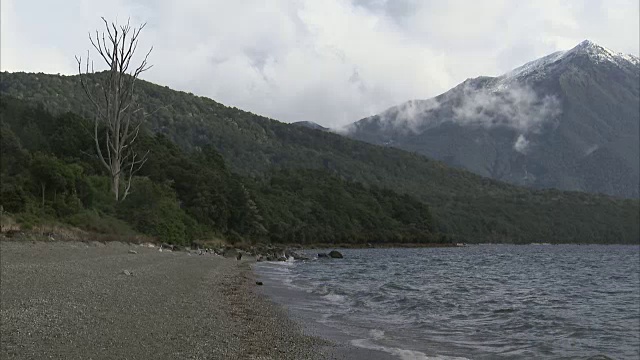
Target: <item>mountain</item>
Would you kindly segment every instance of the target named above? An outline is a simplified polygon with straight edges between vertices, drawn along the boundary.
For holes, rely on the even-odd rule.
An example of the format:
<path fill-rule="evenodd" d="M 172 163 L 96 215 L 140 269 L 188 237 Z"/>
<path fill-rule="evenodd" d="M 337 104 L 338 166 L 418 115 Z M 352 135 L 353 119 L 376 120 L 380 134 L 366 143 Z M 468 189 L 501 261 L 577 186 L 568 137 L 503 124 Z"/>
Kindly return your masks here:
<path fill-rule="evenodd" d="M 639 198 L 640 146 L 639 136 L 640 112 L 640 59 L 635 56 L 615 53 L 590 41 L 584 41 L 571 50 L 557 52 L 526 64 L 502 76 L 469 79 L 445 93 L 432 99 L 411 101 L 389 109 L 378 115 L 363 119 L 348 127 L 348 136 L 371 143 L 417 152 L 459 168 L 463 168 L 486 177 L 535 188 L 548 188 L 606 194 L 629 198 Z"/>
<path fill-rule="evenodd" d="M 325 131 L 329 131 L 330 129 L 326 127 L 324 127 L 314 122 L 308 121 L 301 121 L 297 122 L 291 123 L 291 125 L 298 126 L 307 127 L 305 128 L 320 130 Z"/>
<path fill-rule="evenodd" d="M 326 217 L 312 208 L 313 202 L 325 202 L 325 209 L 340 205 L 314 191 L 315 181 L 299 181 L 294 177 L 277 175 L 289 171 L 303 171 L 302 178 L 319 177 L 318 172 L 352 183 L 349 192 L 358 193 L 358 187 L 363 186 L 381 199 L 394 197 L 378 195 L 390 191 L 415 198 L 430 208 L 437 231 L 456 241 L 475 242 L 638 242 L 640 238 L 639 204 L 637 200 L 618 199 L 605 196 L 553 190 L 532 190 L 485 178 L 467 171 L 450 167 L 420 155 L 393 148 L 377 146 L 331 133 L 283 123 L 218 103 L 213 100 L 139 80 L 137 84 L 138 98 L 149 115 L 145 124 L 147 130 L 164 136 L 189 153 L 212 145 L 221 154 L 231 171 L 248 180 L 246 188 L 269 193 L 259 210 L 265 216 L 277 219 L 298 219 L 297 229 L 308 229 L 309 218 L 323 219 L 324 232 L 341 222 L 359 222 L 357 218 Z M 70 111 L 88 117 L 90 106 L 85 99 L 77 77 L 41 74 L 2 72 L 0 80 L 0 94 L 4 97 L 13 97 L 41 106 L 55 115 Z M 279 198 L 298 202 L 287 210 L 286 202 L 276 210 L 271 208 Z M 283 220 L 273 228 L 288 229 L 294 227 L 290 220 Z M 271 185 L 273 179 L 289 179 L 290 184 L 285 186 Z M 358 211 L 382 211 L 373 202 Z M 398 208 L 394 216 L 409 219 L 413 216 Z M 30 129 L 32 139 L 39 138 L 36 129 Z M 275 196 L 270 189 L 282 195 Z"/>

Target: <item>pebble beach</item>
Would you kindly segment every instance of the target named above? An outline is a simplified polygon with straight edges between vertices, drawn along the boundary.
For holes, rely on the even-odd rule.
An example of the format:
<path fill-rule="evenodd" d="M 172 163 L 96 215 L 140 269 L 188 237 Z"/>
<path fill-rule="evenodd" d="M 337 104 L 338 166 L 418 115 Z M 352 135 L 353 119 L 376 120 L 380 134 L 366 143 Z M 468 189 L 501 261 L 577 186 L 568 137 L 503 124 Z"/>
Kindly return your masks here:
<path fill-rule="evenodd" d="M 288 318 L 285 311 L 255 291 L 256 283 L 250 267 L 253 258 L 246 257 L 239 261 L 210 254 L 202 255 L 185 251 L 161 251 L 154 247 L 116 243 L 78 242 L 22 242 L 2 241 L 0 245 L 0 345 L 0 359 L 314 359 L 337 358 L 332 344 L 325 340 L 304 334 L 300 326 Z"/>

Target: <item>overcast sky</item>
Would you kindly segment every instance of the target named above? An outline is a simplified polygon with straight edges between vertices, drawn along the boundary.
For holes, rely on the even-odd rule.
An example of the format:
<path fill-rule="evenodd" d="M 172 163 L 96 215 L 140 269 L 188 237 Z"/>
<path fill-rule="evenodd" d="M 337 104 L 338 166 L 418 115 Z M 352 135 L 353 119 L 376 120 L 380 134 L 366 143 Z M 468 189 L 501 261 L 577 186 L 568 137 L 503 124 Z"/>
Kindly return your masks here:
<path fill-rule="evenodd" d="M 74 55 L 84 55 L 89 47 L 87 32 L 102 27 L 100 16 L 123 23 L 129 16 L 133 24 L 148 23 L 141 37 L 141 47 L 155 46 L 149 60 L 155 66 L 142 76 L 147 80 L 212 98 L 222 103 L 288 122 L 308 120 L 328 126 L 340 126 L 379 112 L 410 99 L 423 99 L 436 96 L 470 77 L 501 74 L 528 61 L 555 51 L 569 49 L 586 38 L 615 51 L 639 55 L 639 0 L 633 0 L 363 0 L 117 0 L 103 1 L 81 0 L 1 0 L 1 70 L 72 74 L 76 73 Z"/>

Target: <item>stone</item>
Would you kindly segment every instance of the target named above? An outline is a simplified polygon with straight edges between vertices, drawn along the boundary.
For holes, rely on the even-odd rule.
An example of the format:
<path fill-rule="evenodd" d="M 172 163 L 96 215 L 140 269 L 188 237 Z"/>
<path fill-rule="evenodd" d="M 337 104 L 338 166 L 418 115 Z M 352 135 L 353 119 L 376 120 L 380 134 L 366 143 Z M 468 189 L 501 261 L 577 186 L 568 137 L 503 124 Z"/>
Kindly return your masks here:
<path fill-rule="evenodd" d="M 130 254 L 136 254 L 138 253 L 134 250 L 131 250 L 131 249 L 127 252 Z"/>
<path fill-rule="evenodd" d="M 123 270 L 123 272 L 122 273 L 127 276 L 133 276 L 133 272 L 128 270 Z"/>
<path fill-rule="evenodd" d="M 18 230 L 14 229 L 11 229 L 6 232 L 6 236 L 9 238 L 15 237 L 21 234 L 22 233 Z"/>
<path fill-rule="evenodd" d="M 319 258 L 327 258 L 330 256 L 326 253 L 318 253 L 317 256 Z"/>
<path fill-rule="evenodd" d="M 290 252 L 291 258 L 292 256 L 294 260 L 309 260 L 311 259 L 306 256 L 305 256 L 293 251 Z"/>
<path fill-rule="evenodd" d="M 332 258 L 343 258 L 343 255 L 339 252 L 335 250 L 333 250 L 327 255 Z"/>
<path fill-rule="evenodd" d="M 226 249 L 223 254 L 224 257 L 229 258 L 233 258 L 238 256 L 239 252 L 234 248 L 230 248 L 232 249 Z"/>
<path fill-rule="evenodd" d="M 256 285 L 261 285 L 259 286 L 263 285 L 263 282 L 259 281 L 256 281 Z"/>

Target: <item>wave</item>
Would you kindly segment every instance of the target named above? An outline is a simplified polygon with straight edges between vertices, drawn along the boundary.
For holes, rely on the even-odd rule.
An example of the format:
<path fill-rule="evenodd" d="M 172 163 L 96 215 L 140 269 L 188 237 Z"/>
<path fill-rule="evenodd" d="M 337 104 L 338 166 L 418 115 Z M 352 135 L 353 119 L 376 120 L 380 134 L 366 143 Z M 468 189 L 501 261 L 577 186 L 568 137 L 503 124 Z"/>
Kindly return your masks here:
<path fill-rule="evenodd" d="M 384 331 L 377 329 L 372 329 L 369 333 L 372 338 L 358 339 L 351 340 L 351 344 L 354 346 L 371 350 L 379 351 L 387 353 L 397 357 L 402 360 L 469 360 L 461 357 L 452 357 L 440 355 L 428 356 L 424 353 L 419 351 L 381 345 L 374 341 L 380 341 L 385 339 L 385 335 Z"/>
<path fill-rule="evenodd" d="M 264 284 L 284 284 L 288 288 L 299 288 L 300 294 L 282 298 L 285 304 L 316 321 L 349 335 L 340 339 L 356 346 L 382 352 L 398 359 L 462 359 L 442 355 L 491 357 L 520 350 L 534 358 L 548 353 L 550 346 L 558 357 L 571 357 L 578 349 L 587 355 L 591 349 L 581 344 L 594 343 L 601 350 L 617 358 L 638 358 L 638 336 L 628 336 L 638 333 L 638 294 L 638 251 L 612 247 L 591 248 L 583 247 L 468 247 L 463 256 L 457 251 L 422 249 L 376 250 L 376 261 L 371 261 L 371 251 L 350 252 L 342 261 L 316 261 L 261 263 L 255 267 L 271 281 Z M 597 272 L 591 269 L 594 263 L 602 264 Z M 593 323 L 601 330 L 572 331 L 576 329 L 594 329 Z M 401 264 L 397 261 L 398 253 L 405 259 Z M 483 328 L 483 334 L 476 334 L 476 328 Z M 576 283 L 593 285 L 575 287 Z"/>

